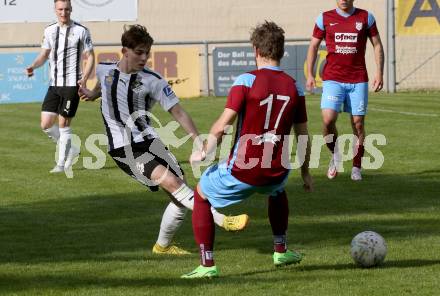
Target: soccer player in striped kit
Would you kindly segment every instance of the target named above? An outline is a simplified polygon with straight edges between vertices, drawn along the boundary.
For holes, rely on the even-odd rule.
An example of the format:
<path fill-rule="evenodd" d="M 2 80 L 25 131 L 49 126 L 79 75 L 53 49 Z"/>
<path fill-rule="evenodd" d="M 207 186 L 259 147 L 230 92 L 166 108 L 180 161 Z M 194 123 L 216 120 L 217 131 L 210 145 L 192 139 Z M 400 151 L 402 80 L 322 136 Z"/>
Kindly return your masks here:
<path fill-rule="evenodd" d="M 189 253 L 183 249 L 172 244 L 172 239 L 180 226 L 188 209 L 193 209 L 194 201 L 194 193 L 185 183 L 183 172 L 175 157 L 165 146 L 152 126 L 150 111 L 156 102 L 166 111 L 170 113 L 174 118 L 194 140 L 198 140 L 198 132 L 191 118 L 181 106 L 177 97 L 166 80 L 157 73 L 145 67 L 154 40 L 142 25 L 133 25 L 124 31 L 121 39 L 122 47 L 122 57 L 120 61 L 109 63 L 100 63 L 96 69 L 97 83 L 93 91 L 84 87 L 80 88 L 81 99 L 92 100 L 102 96 L 101 109 L 108 140 L 108 152 L 120 168 L 127 174 L 154 192 L 160 187 L 167 192 L 172 201 L 167 207 L 163 215 L 158 238 L 153 248 L 153 253 L 159 254 L 182 255 Z M 244 214 L 236 216 L 227 217 L 211 208 L 216 224 L 228 231 L 235 231 L 242 230 L 248 222 L 248 216 Z"/>
<path fill-rule="evenodd" d="M 49 59 L 50 67 L 50 85 L 42 105 L 41 120 L 41 128 L 58 146 L 58 158 L 56 166 L 49 172 L 53 173 L 59 173 L 70 169 L 74 158 L 80 153 L 79 148 L 71 144 L 72 132 L 71 125 L 79 103 L 79 97 L 78 93 L 79 87 L 85 85 L 94 67 L 94 54 L 92 42 L 89 30 L 85 27 L 71 19 L 72 6 L 70 0 L 54 0 L 55 11 L 58 21 L 45 28 L 41 52 L 33 62 L 26 70 L 29 77 L 33 75 L 35 69 L 41 66 Z M 82 73 L 81 67 L 83 54 L 86 62 Z"/>
<path fill-rule="evenodd" d="M 368 38 L 373 45 L 376 65 L 376 73 L 373 80 L 372 89 L 376 92 L 381 91 L 383 84 L 384 52 L 374 16 L 370 12 L 354 7 L 353 0 L 336 0 L 337 8 L 323 13 L 317 18 L 307 56 L 307 70 L 308 74 L 307 89 L 312 90 L 316 85 L 313 70 L 320 43 L 324 38 L 328 53 L 323 72 L 323 90 L 321 102 L 323 125 L 323 135 L 329 137 L 327 145 L 332 154 L 327 174 L 328 179 L 336 178 L 341 162 L 341 158 L 337 148 L 337 140 L 338 132 L 336 126 L 338 115 L 342 110 L 351 114 L 351 122 L 353 134 L 357 137 L 354 149 L 353 167 L 351 173 L 351 179 L 355 181 L 362 181 L 361 168 L 361 162 L 364 152 L 365 129 L 364 125 L 368 102 L 368 78 L 365 60 L 365 51 Z"/>
<path fill-rule="evenodd" d="M 253 29 L 251 39 L 258 69 L 238 76 L 230 90 L 224 111 L 212 126 L 206 146 L 200 151 L 194 151 L 191 157 L 191 162 L 204 160 L 206 156 L 214 152 L 216 147 L 221 141 L 227 126 L 231 125 L 237 119 L 236 139 L 227 161 L 208 167 L 202 176 L 195 190 L 192 222 L 195 240 L 200 250 L 201 264 L 194 270 L 181 277 L 187 279 L 217 277 L 219 273 L 214 262 L 214 242 L 215 232 L 211 207 L 222 208 L 242 201 L 255 193 L 265 194 L 268 198 L 268 214 L 273 236 L 273 264 L 277 266 L 299 263 L 303 258 L 302 254 L 287 248 L 287 231 L 289 211 L 287 194 L 284 188 L 290 171 L 290 166 L 286 160 L 290 159 L 289 140 L 292 127 L 296 135 L 307 138 L 307 144 L 301 165 L 301 174 L 306 192 L 312 190 L 312 178 L 309 173 L 310 148 L 308 138 L 307 117 L 304 93 L 296 84 L 294 79 L 280 69 L 280 62 L 284 54 L 284 30 L 272 22 L 266 22 Z"/>

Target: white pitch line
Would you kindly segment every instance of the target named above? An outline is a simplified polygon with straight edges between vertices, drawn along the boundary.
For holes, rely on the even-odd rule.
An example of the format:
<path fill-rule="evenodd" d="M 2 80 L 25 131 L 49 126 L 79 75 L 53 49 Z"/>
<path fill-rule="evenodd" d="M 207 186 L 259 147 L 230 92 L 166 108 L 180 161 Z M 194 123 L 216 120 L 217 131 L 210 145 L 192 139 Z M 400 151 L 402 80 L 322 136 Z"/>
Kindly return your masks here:
<path fill-rule="evenodd" d="M 398 111 L 382 109 L 374 108 L 368 108 L 369 110 L 381 112 L 392 113 L 407 115 L 418 116 L 435 117 L 439 117 L 439 115 L 438 114 L 428 113 L 420 113 L 410 112 Z"/>

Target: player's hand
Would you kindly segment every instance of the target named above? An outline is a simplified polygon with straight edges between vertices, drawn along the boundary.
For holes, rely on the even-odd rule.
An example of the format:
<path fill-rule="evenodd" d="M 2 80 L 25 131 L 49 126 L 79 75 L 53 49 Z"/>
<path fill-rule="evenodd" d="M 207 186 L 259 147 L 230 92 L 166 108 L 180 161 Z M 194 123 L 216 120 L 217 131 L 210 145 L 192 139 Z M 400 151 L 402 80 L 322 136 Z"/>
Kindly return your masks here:
<path fill-rule="evenodd" d="M 191 155 L 189 160 L 191 164 L 195 163 L 200 162 L 206 159 L 206 155 L 205 151 L 201 150 L 203 151 L 194 151 Z"/>
<path fill-rule="evenodd" d="M 28 77 L 32 77 L 34 75 L 34 71 L 33 67 L 30 66 L 26 68 L 26 74 Z"/>
<path fill-rule="evenodd" d="M 309 172 L 302 172 L 302 176 L 303 182 L 304 182 L 303 187 L 306 193 L 307 192 L 313 192 L 313 180 Z"/>
<path fill-rule="evenodd" d="M 313 92 L 316 87 L 316 81 L 314 77 L 310 76 L 309 76 L 306 83 L 306 88 L 309 92 Z"/>
<path fill-rule="evenodd" d="M 85 88 L 86 86 L 87 81 L 83 79 L 81 79 L 77 81 L 78 86 L 81 88 Z"/>
<path fill-rule="evenodd" d="M 79 95 L 81 100 L 86 101 L 93 101 L 96 99 L 93 96 L 93 92 L 90 90 L 84 87 L 79 87 L 78 93 Z"/>
<path fill-rule="evenodd" d="M 374 79 L 373 82 L 373 88 L 374 92 L 379 92 L 383 87 L 383 75 L 377 74 L 376 74 Z"/>

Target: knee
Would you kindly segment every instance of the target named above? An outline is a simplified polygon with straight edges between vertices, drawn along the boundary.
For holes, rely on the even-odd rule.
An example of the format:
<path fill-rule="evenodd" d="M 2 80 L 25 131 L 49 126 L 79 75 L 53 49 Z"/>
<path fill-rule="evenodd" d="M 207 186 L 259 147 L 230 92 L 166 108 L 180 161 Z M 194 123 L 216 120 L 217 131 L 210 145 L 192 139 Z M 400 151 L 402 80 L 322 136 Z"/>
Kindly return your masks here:
<path fill-rule="evenodd" d="M 325 128 L 328 128 L 326 129 L 332 128 L 336 126 L 336 119 L 332 118 L 323 118 L 323 124 Z"/>
<path fill-rule="evenodd" d="M 40 126 L 42 130 L 45 130 L 50 128 L 54 125 L 56 120 L 56 116 L 54 116 L 50 115 L 50 116 L 45 115 L 41 117 Z"/>
<path fill-rule="evenodd" d="M 364 126 L 363 122 L 361 121 L 353 121 L 352 124 L 353 129 L 357 131 L 358 133 L 363 132 Z"/>
<path fill-rule="evenodd" d="M 43 131 L 48 129 L 52 127 L 54 125 L 50 123 L 52 122 L 50 122 L 42 121 L 40 124 L 40 126 Z"/>
<path fill-rule="evenodd" d="M 164 189 L 171 193 L 176 191 L 177 190 L 182 186 L 183 182 L 180 178 L 177 177 L 170 173 L 171 174 L 166 174 L 166 175 L 162 177 L 162 181 L 160 181 L 160 186 Z"/>

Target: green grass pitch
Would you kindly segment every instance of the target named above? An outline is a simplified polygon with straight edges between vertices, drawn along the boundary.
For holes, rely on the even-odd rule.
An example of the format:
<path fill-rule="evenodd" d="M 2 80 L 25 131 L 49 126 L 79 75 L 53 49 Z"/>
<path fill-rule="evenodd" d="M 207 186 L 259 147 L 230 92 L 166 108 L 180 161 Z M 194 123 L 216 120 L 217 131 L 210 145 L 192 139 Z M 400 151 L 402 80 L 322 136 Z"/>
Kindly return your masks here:
<path fill-rule="evenodd" d="M 272 239 L 267 216 L 267 202 L 265 196 L 255 196 L 238 205 L 221 210 L 227 214 L 248 213 L 251 217 L 250 225 L 243 233 L 226 233 L 217 227 L 215 256 L 221 277 L 214 280 L 192 281 L 180 280 L 180 275 L 193 269 L 200 263 L 193 238 L 189 214 L 175 241 L 181 246 L 192 251 L 192 255 L 185 257 L 158 257 L 150 253 L 158 232 L 161 215 L 168 201 L 164 191 L 152 194 L 118 169 L 108 156 L 104 169 L 96 170 L 85 169 L 82 165 L 83 157 L 93 156 L 83 148 L 85 140 L 91 134 L 104 132 L 98 103 L 81 103 L 72 127 L 82 141 L 82 154 L 74 169 L 74 178 L 69 179 L 62 175 L 48 175 L 54 164 L 54 145 L 39 129 L 40 104 L 0 105 L 0 294 L 5 295 L 318 295 L 439 295 L 440 257 L 440 94 L 402 93 L 394 95 L 383 94 L 371 95 L 366 123 L 367 133 L 381 133 L 387 138 L 387 145 L 378 147 L 385 157 L 384 165 L 378 170 L 364 170 L 364 181 L 353 183 L 349 176 L 350 161 L 345 164 L 346 171 L 331 182 L 324 177 L 330 154 L 323 148 L 319 167 L 311 170 L 315 183 L 315 193 L 303 193 L 298 171 L 292 171 L 287 186 L 291 212 L 288 232 L 289 246 L 307 254 L 301 265 L 276 269 L 271 261 Z M 387 240 L 388 253 L 384 266 L 368 269 L 356 268 L 349 255 L 350 241 L 354 235 L 365 230 L 376 230 Z M 182 104 L 193 117 L 201 132 L 205 133 L 222 110 L 225 98 L 182 99 Z M 307 99 L 310 133 L 317 136 L 321 133 L 319 97 L 310 95 Z M 187 144 L 173 151 L 182 164 L 191 187 L 196 184 L 188 163 L 191 146 Z M 349 118 L 342 113 L 337 123 L 341 134 L 350 133 Z M 165 123 L 172 118 L 156 107 L 153 112 Z"/>

